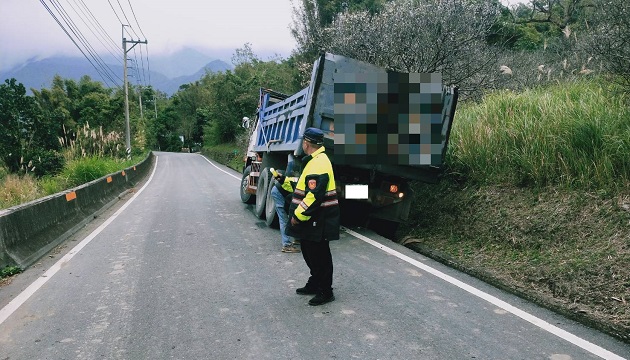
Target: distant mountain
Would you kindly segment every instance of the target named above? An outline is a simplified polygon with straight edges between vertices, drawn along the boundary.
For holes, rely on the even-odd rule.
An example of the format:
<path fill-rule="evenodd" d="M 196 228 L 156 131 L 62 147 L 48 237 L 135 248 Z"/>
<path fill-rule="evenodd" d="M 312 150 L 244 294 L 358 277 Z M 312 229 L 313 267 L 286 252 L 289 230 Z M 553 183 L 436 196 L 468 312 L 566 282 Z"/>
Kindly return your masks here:
<path fill-rule="evenodd" d="M 5 72 L 0 72 L 0 81 L 4 82 L 4 79 L 14 78 L 28 89 L 32 88 L 36 89 L 49 88 L 55 75 L 59 75 L 63 78 L 73 79 L 77 81 L 84 75 L 90 76 L 93 80 L 103 82 L 102 77 L 86 59 L 77 57 L 52 57 L 41 60 L 34 59 L 26 63 Z M 185 73 L 192 74 L 173 78 L 168 77 L 155 69 L 152 62 L 150 74 L 146 73 L 147 81 L 150 77 L 153 87 L 170 95 L 174 94 L 181 85 L 199 80 L 207 71 L 216 72 L 232 69 L 232 65 L 220 60 L 212 60 L 195 67 L 186 69 Z M 108 64 L 109 68 L 116 75 L 115 79 L 118 84 L 122 83 L 123 66 Z M 177 52 L 174 59 L 178 59 L 182 52 Z M 135 80 L 129 77 L 130 84 L 136 84 Z M 183 62 L 181 66 L 183 72 L 184 67 Z"/>
<path fill-rule="evenodd" d="M 185 76 L 181 76 L 173 79 L 169 79 L 166 83 L 158 83 L 152 80 L 155 87 L 165 92 L 169 95 L 175 93 L 179 89 L 180 85 L 192 83 L 200 79 L 208 72 L 214 73 L 219 72 L 224 72 L 227 70 L 231 70 L 232 66 L 220 60 L 213 60 L 200 69 L 192 75 Z"/>
<path fill-rule="evenodd" d="M 173 78 L 195 74 L 194 73 L 199 69 L 203 67 L 214 59 L 192 48 L 184 48 L 176 52 L 168 55 L 151 56 L 150 63 L 151 70 L 164 74 L 167 78 Z"/>

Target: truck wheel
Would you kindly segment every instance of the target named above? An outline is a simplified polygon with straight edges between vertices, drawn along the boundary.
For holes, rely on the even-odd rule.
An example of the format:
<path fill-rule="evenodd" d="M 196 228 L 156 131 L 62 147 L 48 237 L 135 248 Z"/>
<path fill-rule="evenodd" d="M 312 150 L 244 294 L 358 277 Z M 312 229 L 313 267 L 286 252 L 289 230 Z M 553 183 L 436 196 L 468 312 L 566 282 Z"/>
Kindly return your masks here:
<path fill-rule="evenodd" d="M 250 175 L 251 170 L 251 166 L 247 166 L 244 170 L 243 172 L 240 189 L 240 195 L 242 203 L 251 204 L 255 203 L 256 197 L 255 195 L 248 193 L 245 191 L 247 187 Z"/>
<path fill-rule="evenodd" d="M 396 241 L 396 233 L 400 224 L 398 222 L 376 218 L 371 218 L 369 221 L 368 228 L 374 230 L 378 234 L 393 241 Z"/>
<path fill-rule="evenodd" d="M 257 217 L 264 220 L 265 214 L 265 207 L 266 203 L 267 195 L 270 179 L 270 173 L 269 168 L 264 168 L 261 172 L 258 180 L 256 202 L 254 212 Z"/>
<path fill-rule="evenodd" d="M 270 227 L 275 228 L 279 228 L 279 223 L 277 214 L 276 209 L 275 202 L 271 195 L 271 191 L 274 187 L 277 181 L 275 179 L 271 179 L 268 187 L 265 211 L 266 224 Z"/>

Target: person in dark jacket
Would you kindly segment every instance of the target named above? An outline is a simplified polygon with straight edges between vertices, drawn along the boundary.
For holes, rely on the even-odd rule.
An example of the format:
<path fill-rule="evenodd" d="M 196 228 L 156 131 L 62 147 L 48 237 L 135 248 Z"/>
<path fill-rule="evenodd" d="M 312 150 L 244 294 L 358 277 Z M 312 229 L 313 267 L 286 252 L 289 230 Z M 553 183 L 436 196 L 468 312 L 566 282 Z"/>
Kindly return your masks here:
<path fill-rule="evenodd" d="M 303 150 L 307 155 L 302 159 L 303 169 L 294 190 L 288 214 L 290 218 L 290 225 L 286 230 L 286 234 L 300 240 L 303 257 L 310 270 L 311 275 L 304 287 L 296 289 L 296 293 L 303 295 L 316 295 L 309 301 L 309 305 L 321 305 L 335 300 L 332 289 L 333 271 L 333 263 L 329 245 L 329 241 L 339 239 L 340 225 L 339 207 L 332 165 L 326 154 L 323 145 L 323 132 L 316 128 L 307 128 L 304 134 L 302 145 Z"/>
<path fill-rule="evenodd" d="M 286 200 L 291 194 L 298 178 L 288 178 L 279 171 L 275 171 L 272 167 L 272 175 L 276 181 L 273 182 L 274 186 L 271 191 L 271 196 L 273 200 L 278 218 L 281 235 L 282 245 L 281 251 L 285 253 L 299 253 L 300 250 L 290 236 L 286 235 L 286 227 L 288 226 L 289 220 L 287 212 L 291 199 Z"/>

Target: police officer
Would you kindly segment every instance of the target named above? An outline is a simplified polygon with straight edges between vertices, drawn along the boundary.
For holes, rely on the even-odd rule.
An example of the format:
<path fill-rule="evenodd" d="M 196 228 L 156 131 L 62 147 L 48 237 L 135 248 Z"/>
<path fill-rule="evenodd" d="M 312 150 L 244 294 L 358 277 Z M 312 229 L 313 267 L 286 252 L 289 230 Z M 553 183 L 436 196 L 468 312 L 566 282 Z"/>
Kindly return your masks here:
<path fill-rule="evenodd" d="M 286 234 L 300 240 L 303 257 L 310 270 L 310 276 L 305 286 L 296 290 L 296 294 L 307 295 L 316 295 L 308 303 L 313 306 L 325 304 L 335 299 L 332 289 L 333 269 L 333 263 L 329 245 L 329 241 L 339 239 L 340 224 L 339 209 L 334 176 L 331 163 L 324 151 L 323 140 L 323 132 L 316 128 L 308 128 L 304 133 L 302 145 L 303 150 L 306 155 L 302 160 L 303 170 L 294 190 L 289 210 L 290 224 L 286 230 Z"/>

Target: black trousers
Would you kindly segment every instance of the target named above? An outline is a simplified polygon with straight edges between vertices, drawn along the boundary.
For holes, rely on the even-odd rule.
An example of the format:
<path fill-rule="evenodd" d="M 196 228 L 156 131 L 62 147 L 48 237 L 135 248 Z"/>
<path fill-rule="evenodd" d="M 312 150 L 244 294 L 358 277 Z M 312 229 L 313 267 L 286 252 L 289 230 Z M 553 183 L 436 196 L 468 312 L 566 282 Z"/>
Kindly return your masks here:
<path fill-rule="evenodd" d="M 303 257 L 310 270 L 310 276 L 307 283 L 307 287 L 311 287 L 317 289 L 317 291 L 328 295 L 332 293 L 333 267 L 332 257 L 329 245 L 329 241 L 322 241 L 318 242 L 305 240 L 301 240 L 300 243 Z"/>

